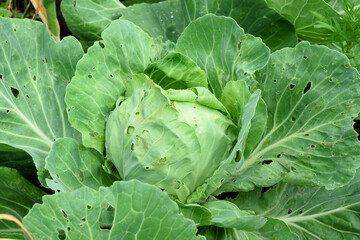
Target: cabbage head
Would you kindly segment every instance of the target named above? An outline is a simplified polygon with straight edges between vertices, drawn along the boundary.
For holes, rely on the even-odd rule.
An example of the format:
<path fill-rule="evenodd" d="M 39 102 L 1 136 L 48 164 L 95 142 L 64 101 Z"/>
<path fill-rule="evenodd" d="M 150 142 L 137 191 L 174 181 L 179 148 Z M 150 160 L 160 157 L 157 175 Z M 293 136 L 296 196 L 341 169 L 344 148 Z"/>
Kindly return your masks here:
<path fill-rule="evenodd" d="M 211 176 L 219 166 L 222 160 L 226 159 L 236 139 L 236 127 L 230 119 L 227 110 L 207 88 L 199 87 L 184 90 L 164 89 L 152 82 L 146 75 L 133 75 L 127 82 L 127 90 L 124 97 L 119 99 L 114 110 L 110 114 L 107 120 L 106 131 L 106 145 L 108 157 L 116 167 L 121 177 L 125 180 L 135 179 L 155 185 L 182 202 Z"/>

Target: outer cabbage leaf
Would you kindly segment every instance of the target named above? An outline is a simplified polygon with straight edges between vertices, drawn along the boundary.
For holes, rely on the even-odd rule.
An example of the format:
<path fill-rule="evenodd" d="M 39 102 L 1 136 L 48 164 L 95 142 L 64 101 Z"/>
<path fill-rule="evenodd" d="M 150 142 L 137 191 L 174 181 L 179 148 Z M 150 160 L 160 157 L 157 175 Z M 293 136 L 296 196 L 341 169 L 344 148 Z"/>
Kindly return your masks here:
<path fill-rule="evenodd" d="M 49 33 L 45 24 L 28 20 L 0 18 L 0 59 L 0 111 L 0 142 L 10 145 L 28 152 L 32 157 L 38 170 L 39 178 L 43 184 L 45 159 L 53 143 L 57 138 L 66 136 L 79 139 L 78 133 L 68 123 L 64 100 L 65 88 L 74 74 L 76 62 L 83 56 L 82 48 L 77 40 L 73 37 L 65 38 L 57 44 Z M 28 34 L 30 30 L 33 34 Z"/>
<path fill-rule="evenodd" d="M 96 0 L 62 0 L 61 3 L 61 11 L 66 20 L 67 27 L 71 30 L 72 33 L 80 39 L 84 47 L 87 48 L 91 46 L 96 40 L 100 40 L 100 37 L 103 30 L 108 27 L 111 21 L 118 19 L 121 15 L 120 9 L 126 7 L 118 0 L 104 0 L 100 1 Z"/>
<path fill-rule="evenodd" d="M 226 201 L 222 201 L 216 200 L 214 201 L 209 201 L 204 203 L 203 206 L 208 209 L 211 213 L 213 218 L 211 220 L 211 225 L 226 228 L 234 228 L 243 230 L 252 231 L 263 227 L 267 220 L 263 217 L 255 215 L 255 213 L 251 211 L 241 210 L 235 205 Z"/>
<path fill-rule="evenodd" d="M 113 0 L 103 0 L 101 5 L 97 4 L 94 0 L 63 0 L 61 8 L 67 24 L 73 33 L 89 45 L 96 40 L 99 40 L 101 32 L 114 20 L 120 17 L 125 20 L 129 20 L 139 26 L 147 33 L 153 37 L 163 36 L 164 40 L 169 40 L 175 42 L 189 23 L 197 18 L 209 13 L 213 13 L 220 16 L 229 16 L 235 19 L 247 32 L 263 38 L 268 46 L 273 50 L 279 49 L 286 46 L 294 46 L 297 42 L 294 27 L 273 10 L 269 8 L 263 0 L 174 0 L 153 4 L 139 4 L 125 8 L 117 1 Z"/>
<path fill-rule="evenodd" d="M 209 84 L 209 89 L 215 94 L 217 98 L 221 99 L 222 93 L 225 86 L 228 81 L 245 79 L 249 75 L 262 68 L 266 65 L 269 55 L 269 50 L 260 39 L 244 33 L 243 29 L 239 27 L 233 19 L 226 17 L 220 17 L 210 14 L 199 18 L 191 23 L 184 31 L 178 40 L 176 47 L 177 51 L 186 55 L 192 59 L 206 72 Z"/>
<path fill-rule="evenodd" d="M 360 171 L 358 171 L 353 180 L 348 184 L 343 187 L 329 191 L 324 188 L 315 187 L 299 186 L 282 183 L 263 193 L 259 190 L 246 193 L 240 193 L 234 202 L 238 205 L 240 209 L 247 209 L 255 211 L 258 214 L 285 224 L 302 239 L 360 239 L 360 218 L 358 213 L 360 209 Z"/>
<path fill-rule="evenodd" d="M 14 216 L 20 220 L 25 216 L 35 203 L 41 203 L 41 198 L 45 193 L 33 185 L 29 182 L 14 169 L 4 167 L 0 167 L 0 214 L 10 214 Z M 16 239 L 24 239 L 24 234 L 20 227 L 14 223 L 9 221 L 0 220 L 0 238 L 3 239 L 7 238 Z"/>
<path fill-rule="evenodd" d="M 359 164 L 360 149 L 357 134 L 353 129 L 353 120 L 357 115 L 360 109 L 358 102 L 360 95 L 359 74 L 355 69 L 351 68 L 348 60 L 344 55 L 322 46 L 311 46 L 306 42 L 298 44 L 296 48 L 280 50 L 272 54 L 267 67 L 260 71 L 257 77 L 263 91 L 262 97 L 267 104 L 268 118 L 265 131 L 261 141 L 257 145 L 236 173 L 233 179 L 236 183 L 230 181 L 223 186 L 223 191 L 243 190 L 248 191 L 257 186 L 270 186 L 281 180 L 291 183 L 324 186 L 328 189 L 333 189 L 345 185 L 352 179 Z"/>
<path fill-rule="evenodd" d="M 30 155 L 25 152 L 21 151 L 17 151 L 19 152 L 0 152 L 0 167 L 4 167 L 13 168 L 19 171 L 20 174 L 27 177 L 28 176 L 36 175 L 36 169 L 33 160 Z"/>
<path fill-rule="evenodd" d="M 328 43 L 333 42 L 333 40 L 336 35 L 327 29 L 323 29 L 314 27 L 318 20 L 313 12 L 323 15 L 330 19 L 335 19 L 341 23 L 341 19 L 338 13 L 329 5 L 323 0 L 314 0 L 310 1 L 304 0 L 299 0 L 295 1 L 289 0 L 265 0 L 269 7 L 273 8 L 277 12 L 295 26 L 297 35 L 302 39 L 316 43 Z M 334 1 L 330 4 L 334 7 Z"/>
<path fill-rule="evenodd" d="M 45 167 L 49 172 L 52 178 L 53 179 L 46 179 L 48 186 L 55 191 L 72 191 L 85 186 L 95 189 L 97 189 L 102 186 L 109 186 L 117 179 L 110 175 L 103 169 L 102 164 L 104 164 L 104 158 L 95 150 L 86 148 L 71 138 L 61 138 L 54 143 L 50 152 L 47 158 Z"/>
<path fill-rule="evenodd" d="M 108 113 L 113 109 L 118 98 L 123 95 L 125 88 L 125 79 L 135 73 L 143 73 L 150 63 L 162 58 L 162 54 L 167 51 L 168 45 L 160 43 L 156 40 L 152 39 L 137 26 L 127 21 L 118 20 L 113 22 L 106 31 L 102 34 L 103 42 L 98 42 L 88 50 L 87 54 L 80 60 L 77 66 L 75 75 L 68 87 L 67 87 L 65 99 L 71 124 L 82 133 L 82 138 L 84 146 L 94 148 L 103 153 L 104 147 L 105 119 Z"/>
<path fill-rule="evenodd" d="M 207 89 L 199 88 L 193 90 L 171 90 L 169 94 L 153 83 L 144 75 L 135 75 L 127 83 L 130 93 L 126 92 L 127 99 L 120 98 L 118 105 L 108 118 L 106 128 L 106 145 L 107 155 L 112 161 L 118 170 L 121 177 L 126 180 L 137 179 L 157 186 L 164 189 L 169 194 L 173 195 L 181 201 L 186 203 L 186 198 L 209 177 L 213 174 L 220 164 L 221 160 L 225 159 L 230 150 L 235 136 L 233 124 L 218 108 L 226 110 L 216 98 Z"/>
<path fill-rule="evenodd" d="M 0 151 L 3 152 L 18 152 L 22 150 L 18 149 L 6 144 L 0 144 Z"/>
<path fill-rule="evenodd" d="M 289 227 L 283 222 L 279 220 L 268 218 L 266 224 L 261 228 L 257 230 L 253 231 L 249 231 L 239 230 L 232 228 L 223 228 L 211 226 L 209 227 L 199 227 L 199 233 L 205 236 L 209 240 L 238 240 L 238 239 L 257 240 L 300 240 L 299 236 L 292 232 L 291 232 Z"/>
<path fill-rule="evenodd" d="M 205 239 L 201 236 L 195 237 L 197 230 L 194 222 L 181 215 L 177 206 L 166 194 L 156 187 L 133 180 L 129 181 L 115 182 L 114 185 L 108 188 L 100 188 L 98 192 L 89 188 L 83 188 L 70 192 L 65 192 L 43 197 L 43 205 L 35 205 L 23 221 L 24 224 L 35 239 L 58 239 L 58 234 L 63 234 L 66 239 L 140 239 L 148 240 L 157 239 L 167 239 L 171 240 L 178 239 Z M 45 226 L 43 222 L 47 223 Z"/>

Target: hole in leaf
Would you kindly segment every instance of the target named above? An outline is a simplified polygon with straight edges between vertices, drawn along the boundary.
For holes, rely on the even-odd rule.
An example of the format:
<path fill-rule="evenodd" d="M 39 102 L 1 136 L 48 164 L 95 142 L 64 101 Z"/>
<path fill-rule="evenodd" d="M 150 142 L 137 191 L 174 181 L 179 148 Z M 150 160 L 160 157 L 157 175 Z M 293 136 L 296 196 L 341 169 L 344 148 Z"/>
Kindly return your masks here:
<path fill-rule="evenodd" d="M 57 229 L 58 235 L 58 239 L 63 240 L 67 239 L 66 238 L 66 236 L 64 230 L 60 229 Z"/>
<path fill-rule="evenodd" d="M 303 56 L 304 59 L 307 59 L 307 56 Z"/>
<path fill-rule="evenodd" d="M 6 45 L 8 42 L 6 39 L 5 41 Z"/>
<path fill-rule="evenodd" d="M 272 163 L 274 161 L 270 160 L 264 160 L 263 162 L 262 160 L 262 165 L 266 165 L 264 164 L 268 165 Z"/>
<path fill-rule="evenodd" d="M 137 112 L 134 114 L 138 115 L 141 113 Z"/>
<path fill-rule="evenodd" d="M 64 218 L 67 218 L 68 217 L 65 211 L 62 209 L 61 211 Z"/>
<path fill-rule="evenodd" d="M 82 220 L 82 222 L 86 222 L 86 218 L 84 217 L 80 220 Z"/>
<path fill-rule="evenodd" d="M 289 85 L 290 89 L 292 89 L 296 86 L 293 84 L 291 84 Z"/>
<path fill-rule="evenodd" d="M 275 79 L 272 81 L 276 83 L 278 81 Z"/>
<path fill-rule="evenodd" d="M 10 111 L 11 110 L 6 110 L 6 113 L 9 113 Z"/>
<path fill-rule="evenodd" d="M 99 42 L 99 44 L 101 48 L 105 48 L 105 45 L 101 42 Z"/>
<path fill-rule="evenodd" d="M 99 227 L 102 229 L 107 230 L 111 230 L 113 223 L 115 214 L 115 210 L 109 203 L 105 202 L 104 201 L 101 205 L 101 210 L 99 220 Z"/>
<path fill-rule="evenodd" d="M 89 205 L 87 205 L 87 209 L 91 209 L 91 206 Z"/>
<path fill-rule="evenodd" d="M 3 75 L 1 73 L 0 75 L 0 80 L 4 79 L 3 78 Z"/>
<path fill-rule="evenodd" d="M 235 155 L 235 162 L 239 162 L 240 161 L 239 152 L 238 150 Z"/>
<path fill-rule="evenodd" d="M 70 227 L 67 227 L 67 228 L 68 233 L 71 229 Z"/>
<path fill-rule="evenodd" d="M 135 128 L 132 126 L 128 126 L 126 129 L 126 133 L 128 134 L 132 134 L 134 132 Z"/>
<path fill-rule="evenodd" d="M 294 122 L 296 119 L 296 118 L 292 116 L 291 120 Z"/>
<path fill-rule="evenodd" d="M 299 214 L 302 214 L 304 212 L 301 210 L 300 209 Z"/>
<path fill-rule="evenodd" d="M 297 169 L 295 167 L 291 166 L 290 169 L 290 171 L 295 171 Z"/>
<path fill-rule="evenodd" d="M 36 81 L 36 76 L 33 76 L 33 80 Z"/>
<path fill-rule="evenodd" d="M 131 150 L 134 151 L 134 147 L 135 148 L 133 143 L 132 145 L 131 143 Z"/>
<path fill-rule="evenodd" d="M 88 75 L 88 78 L 92 78 L 92 75 Z"/>
<path fill-rule="evenodd" d="M 110 76 L 112 79 L 114 77 L 111 73 Z"/>
<path fill-rule="evenodd" d="M 221 200 L 230 199 L 228 198 L 234 199 L 238 196 L 239 192 L 226 192 L 222 193 L 216 197 L 217 199 Z"/>
<path fill-rule="evenodd" d="M 281 154 L 279 154 L 278 153 L 277 158 L 280 158 L 281 156 Z"/>
<path fill-rule="evenodd" d="M 305 94 L 307 92 L 311 89 L 311 82 L 308 82 L 304 89 L 303 93 Z"/>
<path fill-rule="evenodd" d="M 17 98 L 18 98 L 19 93 L 18 89 L 11 87 L 11 91 L 14 97 Z"/>
<path fill-rule="evenodd" d="M 288 211 L 288 214 L 291 214 L 292 212 L 292 210 L 290 208 Z"/>
<path fill-rule="evenodd" d="M 313 150 L 316 146 L 314 144 L 311 144 L 310 146 Z"/>
<path fill-rule="evenodd" d="M 149 166 L 147 166 L 144 168 L 148 170 L 149 168 Z"/>
<path fill-rule="evenodd" d="M 268 191 L 274 187 L 276 185 L 271 185 L 273 186 L 266 187 L 262 187 L 262 191 L 261 189 L 262 193 L 264 193 Z"/>

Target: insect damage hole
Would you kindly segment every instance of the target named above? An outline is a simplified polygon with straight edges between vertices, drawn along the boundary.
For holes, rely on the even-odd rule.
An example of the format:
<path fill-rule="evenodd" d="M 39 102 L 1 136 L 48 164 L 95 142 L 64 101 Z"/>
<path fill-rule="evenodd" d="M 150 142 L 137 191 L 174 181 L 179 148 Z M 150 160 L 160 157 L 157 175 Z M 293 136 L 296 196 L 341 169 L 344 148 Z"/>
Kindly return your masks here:
<path fill-rule="evenodd" d="M 115 216 L 115 208 L 111 206 L 108 202 L 103 202 L 101 205 L 101 210 L 99 218 L 99 225 L 100 229 L 107 230 L 111 230 L 111 228 L 112 228 Z"/>
<path fill-rule="evenodd" d="M 18 98 L 19 92 L 19 90 L 15 88 L 12 87 L 10 88 L 12 93 L 15 98 Z"/>
<path fill-rule="evenodd" d="M 308 82 L 304 89 L 303 93 L 305 94 L 306 93 L 311 89 L 311 82 Z"/>
<path fill-rule="evenodd" d="M 263 162 L 262 160 L 262 165 L 268 165 L 272 163 L 274 161 L 270 160 L 264 160 Z"/>

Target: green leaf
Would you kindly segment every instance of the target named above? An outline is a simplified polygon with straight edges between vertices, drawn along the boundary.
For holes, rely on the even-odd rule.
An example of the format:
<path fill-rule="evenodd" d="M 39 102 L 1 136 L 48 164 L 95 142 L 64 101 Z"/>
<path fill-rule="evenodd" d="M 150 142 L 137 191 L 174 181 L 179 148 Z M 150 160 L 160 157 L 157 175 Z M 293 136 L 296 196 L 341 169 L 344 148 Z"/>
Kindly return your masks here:
<path fill-rule="evenodd" d="M 276 11 L 287 20 L 295 26 L 296 32 L 301 39 L 309 41 L 316 43 L 328 43 L 333 41 L 333 33 L 329 30 L 317 28 L 314 27 L 318 20 L 312 12 L 316 12 L 324 16 L 328 19 L 336 19 L 336 21 L 340 21 L 340 17 L 337 12 L 322 0 L 314 0 L 310 1 L 304 0 L 293 1 L 289 0 L 265 0 L 269 7 L 272 8 Z"/>
<path fill-rule="evenodd" d="M 358 171 L 354 179 L 348 184 L 343 187 L 329 191 L 324 188 L 315 187 L 299 186 L 283 183 L 278 185 L 264 193 L 259 190 L 247 193 L 240 193 L 234 202 L 238 205 L 240 209 L 254 210 L 258 214 L 266 217 L 269 219 L 274 219 L 278 222 L 282 222 L 302 239 L 359 239 L 360 231 L 360 218 L 358 213 L 360 209 L 360 171 Z"/>
<path fill-rule="evenodd" d="M 267 67 L 260 71 L 257 77 L 263 91 L 262 97 L 267 104 L 268 118 L 265 132 L 261 140 L 244 162 L 243 167 L 234 175 L 239 188 L 247 191 L 255 186 L 270 186 L 282 179 L 287 182 L 311 185 L 324 186 L 328 189 L 333 189 L 347 184 L 353 177 L 359 165 L 358 161 L 360 153 L 359 143 L 357 139 L 357 134 L 353 129 L 353 120 L 360 110 L 358 102 L 359 98 L 360 86 L 358 85 L 359 75 L 357 71 L 350 67 L 349 61 L 344 55 L 322 46 L 311 46 L 306 42 L 298 44 L 296 48 L 280 50 L 272 54 Z"/>
<path fill-rule="evenodd" d="M 197 231 L 195 223 L 181 215 L 177 206 L 166 194 L 156 187 L 133 180 L 131 181 L 117 182 L 109 188 L 102 188 L 98 191 L 87 188 L 83 188 L 70 192 L 66 192 L 44 197 L 42 205 L 36 205 L 23 220 L 24 224 L 35 239 L 58 239 L 59 232 L 63 233 L 67 239 L 165 239 L 173 240 L 176 239 L 205 239 L 202 237 L 195 237 Z M 47 222 L 46 227 L 42 224 L 45 220 Z M 103 225 L 110 222 L 110 226 Z"/>
<path fill-rule="evenodd" d="M 251 127 L 251 122 L 255 114 L 256 108 L 258 104 L 260 97 L 260 90 L 256 90 L 250 97 L 245 107 L 244 113 L 242 118 L 242 126 L 240 131 L 238 135 L 237 141 L 235 145 L 231 151 L 228 157 L 222 161 L 212 176 L 205 180 L 204 184 L 200 186 L 189 196 L 187 201 L 190 203 L 197 202 L 201 202 L 205 201 L 208 197 L 210 195 L 220 188 L 224 184 L 228 182 L 226 181 L 231 181 L 234 173 L 243 163 L 243 155 L 245 147 L 245 143 Z"/>
<path fill-rule="evenodd" d="M 13 152 L 6 152 L 0 151 L 0 167 L 6 167 L 13 168 L 20 172 L 23 176 L 31 176 L 36 175 L 36 169 L 33 160 L 30 155 L 25 152 L 21 151 Z"/>
<path fill-rule="evenodd" d="M 45 193 L 33 185 L 29 182 L 14 169 L 4 167 L 0 167 L 0 214 L 10 214 L 14 216 L 20 220 L 25 216 L 35 203 L 41 202 L 41 198 Z M 20 227 L 14 223 L 9 221 L 0 220 L 0 238 L 9 238 L 24 239 L 24 234 Z"/>
<path fill-rule="evenodd" d="M 110 186 L 116 179 L 105 172 L 102 167 L 104 160 L 102 156 L 97 151 L 86 148 L 71 138 L 61 138 L 54 143 L 50 152 L 47 158 L 45 167 L 49 172 L 52 178 L 53 179 L 47 179 L 47 185 L 52 189 L 56 191 L 72 191 L 85 186 L 95 189 L 95 190 L 102 186 Z"/>
<path fill-rule="evenodd" d="M 214 200 L 216 201 L 209 201 L 204 203 L 203 206 L 209 210 L 212 215 L 211 224 L 212 225 L 225 228 L 235 228 L 240 230 L 244 230 L 251 231 L 261 228 L 266 223 L 266 219 L 263 217 L 255 215 L 255 213 L 251 211 L 241 210 L 234 204 L 230 202 L 224 201 Z"/>
<path fill-rule="evenodd" d="M 206 237 L 207 240 L 237 240 L 241 239 L 252 240 L 263 240 L 265 239 L 257 234 L 258 233 L 252 232 L 240 231 L 233 228 L 223 228 L 212 226 L 208 226 L 206 227 L 200 227 L 199 230 L 199 234 L 201 234 Z"/>
<path fill-rule="evenodd" d="M 261 239 L 267 239 L 286 240 L 298 240 L 302 239 L 296 234 L 292 232 L 288 225 L 286 225 L 283 221 L 271 218 L 267 218 L 267 220 L 266 224 L 255 232 L 256 235 L 261 236 Z M 254 232 L 250 233 L 249 232 L 246 234 L 254 234 Z"/>
<path fill-rule="evenodd" d="M 239 230 L 232 228 L 223 228 L 211 226 L 207 227 L 199 227 L 199 233 L 205 236 L 207 240 L 236 240 L 240 239 L 255 240 L 301 240 L 298 236 L 290 231 L 289 227 L 283 222 L 279 220 L 268 218 L 266 224 L 262 228 L 255 231 L 249 231 Z"/>
<path fill-rule="evenodd" d="M 226 84 L 222 97 L 222 102 L 226 107 L 230 113 L 233 120 L 239 128 L 241 125 L 242 119 L 246 103 L 247 103 L 250 97 L 250 92 L 247 85 L 245 81 L 231 81 Z M 258 142 L 260 140 L 265 129 L 267 118 L 267 111 L 265 102 L 260 98 L 256 110 L 255 115 L 251 121 L 251 128 L 247 137 L 245 148 L 245 157 L 247 157 L 250 153 L 253 148 Z"/>
<path fill-rule="evenodd" d="M 76 64 L 83 54 L 81 47 L 78 41 L 74 37 L 65 38 L 60 42 L 56 43 L 50 35 L 45 24 L 29 20 L 0 18 L 0 42 L 1 46 L 0 53 L 0 74 L 1 78 L 0 93 L 0 142 L 23 150 L 29 153 L 33 158 L 39 174 L 39 179 L 43 181 L 45 159 L 54 141 L 58 138 L 67 136 L 78 139 L 78 134 L 68 123 L 64 100 L 65 88 L 74 74 Z"/>
<path fill-rule="evenodd" d="M 18 152 L 22 150 L 18 149 L 6 144 L 0 144 L 0 151 L 3 152 Z"/>
<path fill-rule="evenodd" d="M 158 4 L 140 4 L 121 10 L 122 14 L 122 19 L 126 19 L 138 25 L 152 37 L 163 36 L 165 40 L 170 40 L 176 42 L 179 37 L 189 23 L 200 17 L 210 13 L 220 16 L 228 16 L 233 18 L 248 33 L 261 37 L 264 41 L 273 51 L 288 46 L 295 46 L 297 42 L 294 28 L 290 23 L 285 20 L 273 10 L 268 8 L 264 0 L 201 0 L 197 1 L 187 0 L 175 0 L 163 2 Z"/>
<path fill-rule="evenodd" d="M 201 205 L 197 204 L 186 204 L 178 203 L 182 212 L 186 218 L 192 219 L 198 226 L 215 226 L 225 228 L 235 228 L 241 230 L 245 230 L 252 231 L 263 227 L 266 222 L 266 218 L 259 216 L 255 215 L 253 211 L 244 210 L 240 210 L 236 205 L 228 201 L 220 200 L 215 200 L 211 199 L 213 200 L 208 201 Z"/>
<path fill-rule="evenodd" d="M 133 4 L 148 3 L 155 3 L 163 1 L 166 1 L 164 0 L 126 0 L 122 1 L 122 5 L 123 4 L 126 6 L 135 5 Z"/>
<path fill-rule="evenodd" d="M 205 72 L 194 62 L 189 58 L 179 53 L 169 53 L 167 56 L 160 60 L 149 65 L 145 72 L 155 83 L 159 85 L 164 89 L 184 89 L 194 87 L 202 87 L 207 88 L 207 80 Z"/>
<path fill-rule="evenodd" d="M 201 205 L 197 204 L 184 204 L 180 202 L 177 202 L 179 206 L 181 212 L 185 217 L 194 221 L 197 226 L 206 226 L 211 225 L 212 214 L 211 213 L 207 208 Z"/>
<path fill-rule="evenodd" d="M 213 13 L 220 16 L 229 16 L 235 19 L 247 32 L 261 37 L 272 50 L 276 50 L 288 46 L 294 46 L 297 42 L 294 27 L 273 10 L 268 8 L 264 0 L 201 0 L 197 1 L 187 0 L 174 0 L 151 4 L 138 4 L 125 8 L 117 1 L 113 0 L 103 0 L 101 5 L 96 4 L 94 0 L 90 1 L 86 0 L 62 0 L 62 12 L 71 31 L 84 42 L 89 46 L 96 40 L 99 40 L 101 32 L 114 20 L 120 17 L 124 20 L 128 20 L 136 24 L 152 37 L 163 36 L 164 40 L 169 40 L 175 42 L 190 22 L 208 13 Z M 147 1 L 153 3 L 155 1 Z"/>
<path fill-rule="evenodd" d="M 194 21 L 186 28 L 178 40 L 176 47 L 177 51 L 189 57 L 193 60 L 206 72 L 209 84 L 209 88 L 220 100 L 224 87 L 228 81 L 245 79 L 247 75 L 252 75 L 255 71 L 264 67 L 268 60 L 269 54 L 269 50 L 261 40 L 250 35 L 245 34 L 243 29 L 239 27 L 233 19 L 225 17 L 219 17 L 209 14 Z"/>
<path fill-rule="evenodd" d="M 91 46 L 95 41 L 100 39 L 100 36 L 103 30 L 109 26 L 112 21 L 118 19 L 121 15 L 120 9 L 126 7 L 118 0 L 104 0 L 100 1 L 96 0 L 62 0 L 61 3 L 61 12 L 65 18 L 67 27 L 71 30 L 72 33 L 80 39 L 84 47 L 87 48 Z"/>
<path fill-rule="evenodd" d="M 0 7 L 0 17 L 11 17 L 12 14 L 13 13 L 9 12 L 9 10 L 3 7 Z"/>
<path fill-rule="evenodd" d="M 74 127 L 82 133 L 82 138 L 84 146 L 94 148 L 100 152 L 104 152 L 105 119 L 109 112 L 114 109 L 117 99 L 125 93 L 125 80 L 131 77 L 132 74 L 144 72 L 151 62 L 162 58 L 169 46 L 151 38 L 138 27 L 130 22 L 121 20 L 113 22 L 102 35 L 103 41 L 98 42 L 88 49 L 87 53 L 79 62 L 77 66 L 75 75 L 67 88 L 65 99 L 67 105 L 69 120 Z"/>

